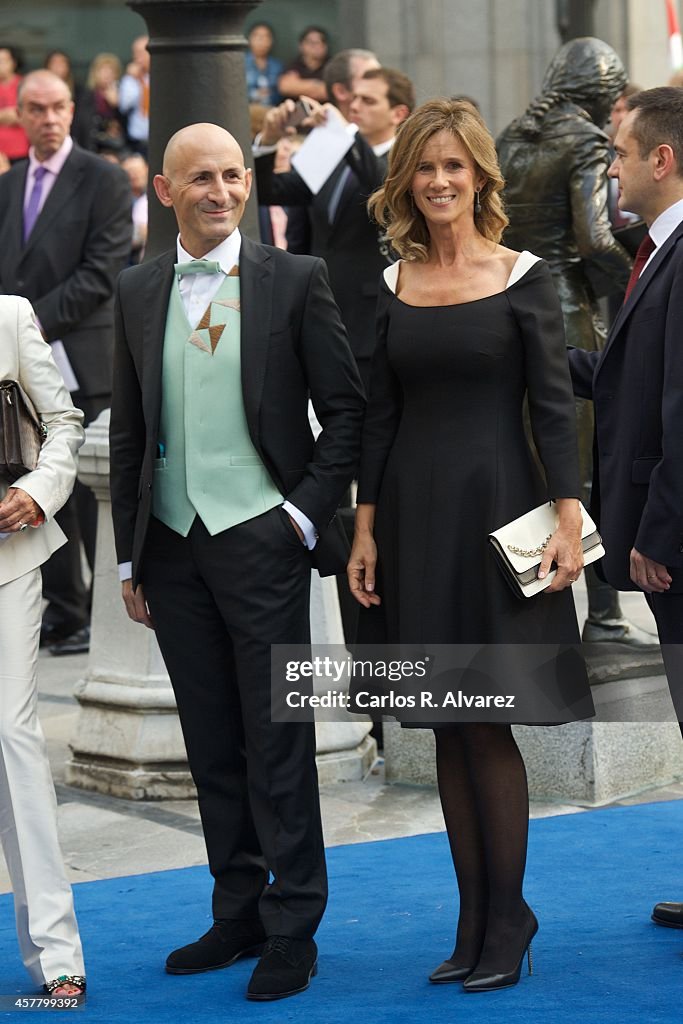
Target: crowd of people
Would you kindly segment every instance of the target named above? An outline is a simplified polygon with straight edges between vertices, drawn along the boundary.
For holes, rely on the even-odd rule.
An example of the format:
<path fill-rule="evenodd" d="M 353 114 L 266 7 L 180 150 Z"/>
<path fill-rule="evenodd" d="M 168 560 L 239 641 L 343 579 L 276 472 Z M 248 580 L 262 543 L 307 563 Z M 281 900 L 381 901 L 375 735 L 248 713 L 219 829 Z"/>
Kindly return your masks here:
<path fill-rule="evenodd" d="M 677 718 L 683 720 L 683 669 L 678 653 L 683 615 L 683 419 L 679 297 L 683 276 L 683 91 L 678 86 L 630 92 L 619 56 L 598 39 L 570 42 L 551 63 L 541 94 L 495 143 L 473 100 L 443 96 L 417 106 L 411 79 L 362 48 L 329 55 L 326 33 L 312 26 L 301 33 L 299 57 L 286 69 L 272 57 L 273 31 L 261 23 L 250 29 L 247 80 L 255 127 L 252 153 L 245 155 L 229 131 L 215 124 L 192 124 L 172 135 L 153 181 L 154 200 L 175 213 L 179 232 L 174 248 L 142 263 L 145 242 L 149 89 L 147 39 L 136 39 L 125 75 L 112 54 L 96 57 L 80 99 L 66 53 L 51 53 L 44 68 L 19 79 L 16 52 L 0 45 L 1 138 L 10 164 L 0 182 L 0 378 L 20 383 L 48 430 L 37 461 L 16 479 L 0 472 L 0 632 L 2 841 L 13 882 L 21 953 L 34 981 L 59 994 L 85 994 L 85 972 L 73 907 L 60 858 L 47 756 L 35 710 L 38 645 L 59 655 L 87 649 L 90 601 L 81 554 L 94 566 L 95 509 L 91 493 L 74 481 L 83 425 L 111 407 L 110 472 L 115 540 L 123 600 L 130 619 L 155 631 L 174 689 L 214 880 L 211 930 L 168 955 L 166 971 L 183 975 L 226 967 L 242 956 L 259 956 L 246 996 L 260 1002 L 302 993 L 318 970 L 316 932 L 327 902 L 327 877 L 317 787 L 314 722 L 273 720 L 271 645 L 309 643 L 309 572 L 347 576 L 359 618 L 355 641 L 423 650 L 459 644 L 507 652 L 496 664 L 508 691 L 553 712 L 555 724 L 589 718 L 594 712 L 571 589 L 584 567 L 580 497 L 588 498 L 579 447 L 574 395 L 593 402 L 596 430 L 591 502 L 607 551 L 601 570 L 606 585 L 643 592 L 654 614 Z M 435 725 L 438 784 L 460 898 L 453 953 L 429 977 L 476 993 L 516 985 L 539 923 L 524 897 L 528 816 L 527 774 L 511 728 L 514 714 L 487 721 L 447 717 Z M 534 578 L 548 583 L 544 593 L 519 601 L 489 553 L 488 534 L 551 500 L 557 523 L 538 551 Z M 290 163 L 294 135 L 332 121 L 348 135 L 348 149 L 316 192 Z M 604 344 L 599 334 L 594 289 L 580 261 L 590 258 L 625 296 Z M 617 183 L 616 208 L 643 228 L 634 263 L 609 228 L 608 178 Z M 355 478 L 359 484 L 351 556 L 335 516 Z M 261 242 L 239 233 L 254 178 L 262 205 Z M 656 922 L 683 928 L 683 903 L 655 907 Z M 546 656 L 533 673 L 518 651 L 541 644 Z M 612 144 L 602 129 L 617 101 L 623 103 Z M 32 814 L 15 795 L 31 787 Z M 531 177 L 536 206 L 524 198 Z M 525 428 L 525 402 L 536 451 Z M 320 430 L 310 428 L 309 401 Z"/>

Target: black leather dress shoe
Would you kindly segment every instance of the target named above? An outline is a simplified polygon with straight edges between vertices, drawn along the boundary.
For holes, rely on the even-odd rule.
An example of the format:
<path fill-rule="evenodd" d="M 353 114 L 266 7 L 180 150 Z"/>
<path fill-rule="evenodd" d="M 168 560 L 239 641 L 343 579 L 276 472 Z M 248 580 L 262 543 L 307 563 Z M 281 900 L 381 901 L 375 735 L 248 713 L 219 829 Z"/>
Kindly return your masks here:
<path fill-rule="evenodd" d="M 256 956 L 261 953 L 266 937 L 261 921 L 227 921 L 215 921 L 212 927 L 196 941 L 171 952 L 166 961 L 166 972 L 173 974 L 188 974 L 204 972 L 229 966 L 242 957 Z"/>
<path fill-rule="evenodd" d="M 463 981 L 474 972 L 476 965 L 465 967 L 457 967 L 449 960 L 444 960 L 429 976 L 429 981 L 436 984 L 454 983 Z"/>
<path fill-rule="evenodd" d="M 312 977 L 317 973 L 317 947 L 313 939 L 298 939 L 282 936 L 270 936 L 267 941 L 260 960 L 253 973 L 247 989 L 247 999 L 257 1001 L 270 1001 L 290 996 L 303 991 L 308 988 Z"/>
<path fill-rule="evenodd" d="M 87 626 L 76 631 L 68 636 L 53 643 L 49 647 L 50 654 L 54 656 L 59 656 L 79 654 L 88 652 L 90 645 L 90 628 Z"/>
<path fill-rule="evenodd" d="M 672 928 L 683 928 L 683 903 L 669 902 L 662 902 L 655 905 L 652 912 L 651 919 L 659 925 Z"/>

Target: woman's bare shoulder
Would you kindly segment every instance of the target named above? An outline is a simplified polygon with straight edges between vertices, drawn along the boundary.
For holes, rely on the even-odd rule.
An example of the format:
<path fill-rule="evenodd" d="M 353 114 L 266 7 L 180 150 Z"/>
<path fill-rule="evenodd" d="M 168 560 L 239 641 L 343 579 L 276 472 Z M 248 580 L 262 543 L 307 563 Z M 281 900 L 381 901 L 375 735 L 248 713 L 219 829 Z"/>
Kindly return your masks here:
<path fill-rule="evenodd" d="M 521 252 L 509 248 L 502 245 L 497 245 L 496 251 L 497 258 L 500 259 L 503 265 L 507 276 L 511 274 L 521 254 Z"/>

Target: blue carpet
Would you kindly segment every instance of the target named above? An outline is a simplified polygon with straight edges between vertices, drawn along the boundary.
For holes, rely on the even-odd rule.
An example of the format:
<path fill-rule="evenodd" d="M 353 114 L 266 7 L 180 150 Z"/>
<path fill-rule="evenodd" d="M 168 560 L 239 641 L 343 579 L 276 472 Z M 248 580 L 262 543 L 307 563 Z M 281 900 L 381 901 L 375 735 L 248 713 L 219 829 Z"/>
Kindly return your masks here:
<path fill-rule="evenodd" d="M 161 969 L 167 952 L 206 931 L 211 878 L 205 868 L 190 868 L 76 885 L 77 909 L 85 948 L 90 988 L 87 1006 L 75 1019 L 94 1024 L 249 1022 L 319 1024 L 428 1024 L 432 1022 L 580 1024 L 660 1024 L 683 1020 L 683 932 L 654 926 L 648 919 L 653 902 L 662 899 L 683 899 L 683 801 L 612 809 L 532 821 L 526 896 L 540 920 L 540 931 L 534 943 L 535 973 L 510 990 L 467 996 L 458 985 L 432 986 L 425 981 L 429 971 L 451 952 L 455 921 L 454 881 L 444 833 L 336 848 L 329 851 L 331 903 L 318 934 L 321 970 L 307 993 L 273 1004 L 249 1004 L 242 996 L 255 961 L 245 960 L 226 970 L 188 977 L 168 976 Z M 16 949 L 10 896 L 0 898 L 1 993 L 30 992 Z"/>

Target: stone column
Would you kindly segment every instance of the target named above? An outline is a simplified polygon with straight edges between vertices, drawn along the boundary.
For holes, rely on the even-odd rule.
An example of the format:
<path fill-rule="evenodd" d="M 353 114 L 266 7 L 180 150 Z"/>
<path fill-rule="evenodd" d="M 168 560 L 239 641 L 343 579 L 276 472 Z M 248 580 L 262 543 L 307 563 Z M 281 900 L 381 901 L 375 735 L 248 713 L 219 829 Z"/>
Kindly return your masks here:
<path fill-rule="evenodd" d="M 247 45 L 242 29 L 247 16 L 262 0 L 128 0 L 128 5 L 145 20 L 148 29 L 151 60 L 150 83 L 150 128 L 149 151 L 150 177 L 161 172 L 163 152 L 169 137 L 183 127 L 196 122 L 212 122 L 223 126 L 234 135 L 244 151 L 246 164 L 250 165 L 251 142 L 244 68 L 244 51 Z M 152 193 L 149 206 L 149 237 L 145 258 L 153 257 L 174 245 L 177 229 L 173 211 L 163 208 Z M 255 239 L 259 237 L 255 196 L 253 192 L 240 227 L 243 233 Z"/>
<path fill-rule="evenodd" d="M 172 690 L 153 632 L 128 620 L 122 601 L 115 554 L 109 490 L 109 410 L 105 410 L 86 430 L 86 442 L 80 450 L 79 478 L 94 491 L 98 502 L 98 525 L 89 664 L 85 679 L 76 685 L 75 695 L 80 705 L 75 735 L 71 743 L 72 755 L 66 766 L 66 782 L 75 786 L 130 799 L 187 798 L 195 794 Z"/>

